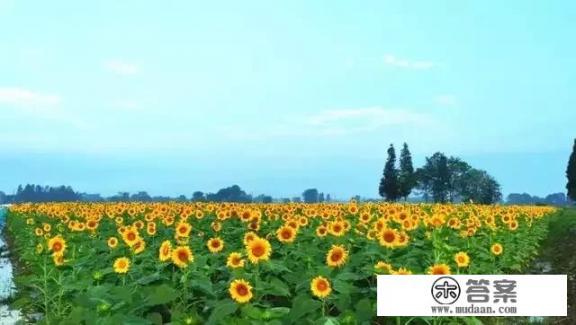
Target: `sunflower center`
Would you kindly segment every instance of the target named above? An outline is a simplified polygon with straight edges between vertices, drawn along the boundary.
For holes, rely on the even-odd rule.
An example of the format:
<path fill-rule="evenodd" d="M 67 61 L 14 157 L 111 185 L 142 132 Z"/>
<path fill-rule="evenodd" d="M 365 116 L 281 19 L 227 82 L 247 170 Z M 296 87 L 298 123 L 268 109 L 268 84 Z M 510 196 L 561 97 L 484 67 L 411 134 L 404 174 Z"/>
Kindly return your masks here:
<path fill-rule="evenodd" d="M 248 288 L 243 284 L 239 284 L 238 286 L 237 284 L 236 290 L 239 296 L 244 296 L 248 295 Z"/>
<path fill-rule="evenodd" d="M 178 252 L 178 258 L 182 261 L 188 261 L 188 253 L 185 251 L 182 250 Z"/>
<path fill-rule="evenodd" d="M 395 240 L 395 236 L 393 232 L 392 232 L 389 231 L 384 233 L 383 238 L 385 242 L 389 242 L 389 243 L 394 241 Z"/>
<path fill-rule="evenodd" d="M 334 252 L 333 252 L 331 256 L 331 260 L 334 262 L 338 262 L 342 257 L 342 253 L 338 251 Z"/>
<path fill-rule="evenodd" d="M 317 289 L 320 291 L 326 291 L 328 287 L 327 283 L 324 281 L 322 280 L 317 283 Z"/>
<path fill-rule="evenodd" d="M 265 248 L 261 245 L 255 245 L 252 249 L 252 254 L 257 257 L 259 257 L 263 256 L 265 252 Z"/>
<path fill-rule="evenodd" d="M 62 248 L 62 244 L 60 242 L 56 242 L 53 246 L 53 250 L 56 252 L 59 252 Z"/>

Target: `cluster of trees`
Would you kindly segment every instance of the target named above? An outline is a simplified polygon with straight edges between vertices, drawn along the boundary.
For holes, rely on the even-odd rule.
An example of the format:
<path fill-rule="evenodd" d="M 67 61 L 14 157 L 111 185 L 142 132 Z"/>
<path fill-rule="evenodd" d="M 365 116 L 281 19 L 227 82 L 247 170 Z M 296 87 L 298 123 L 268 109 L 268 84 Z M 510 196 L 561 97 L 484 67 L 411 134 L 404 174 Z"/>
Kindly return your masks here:
<path fill-rule="evenodd" d="M 567 191 L 567 195 L 572 201 L 576 201 L 576 140 L 575 138 L 572 152 L 569 158 L 568 166 L 567 167 L 566 174 L 568 181 L 566 187 Z"/>
<path fill-rule="evenodd" d="M 55 187 L 47 186 L 43 186 L 31 184 L 28 184 L 24 186 L 20 185 L 14 195 L 7 195 L 0 191 L 0 203 L 38 202 L 53 202 L 76 201 L 80 200 L 80 195 L 73 190 L 70 186 L 59 186 Z"/>
<path fill-rule="evenodd" d="M 527 193 L 512 193 L 507 196 L 506 203 L 510 204 L 519 205 L 567 205 L 571 203 L 569 198 L 567 197 L 565 193 L 560 192 L 556 193 L 550 194 L 544 197 L 533 196 Z"/>
<path fill-rule="evenodd" d="M 326 195 L 322 192 L 318 192 L 318 190 L 314 188 L 310 189 L 306 189 L 302 194 L 303 201 L 306 203 L 316 203 L 327 202 L 331 201 L 330 193 Z"/>
<path fill-rule="evenodd" d="M 379 194 L 388 201 L 396 201 L 402 197 L 405 201 L 414 189 L 419 190 L 422 197 L 425 201 L 442 202 L 453 202 L 472 201 L 477 203 L 488 204 L 499 202 L 502 196 L 499 183 L 485 171 L 473 168 L 467 163 L 456 157 L 448 157 L 439 151 L 426 159 L 426 163 L 420 168 L 414 169 L 408 145 L 404 143 L 400 156 L 399 168 L 396 167 L 396 156 L 394 146 L 391 144 L 388 150 L 388 156 L 379 187 Z"/>
<path fill-rule="evenodd" d="M 310 203 L 330 201 L 331 198 L 329 194 L 326 195 L 314 188 L 305 190 L 301 197 L 276 199 L 269 195 L 261 194 L 256 196 L 246 193 L 239 185 L 234 185 L 220 189 L 215 193 L 205 193 L 201 191 L 197 191 L 193 193 L 189 200 L 184 194 L 176 197 L 162 196 L 151 196 L 145 191 L 140 191 L 135 193 L 123 192 L 108 197 L 104 197 L 99 194 L 91 194 L 75 192 L 70 186 L 62 186 L 54 187 L 30 184 L 23 186 L 19 186 L 15 195 L 7 195 L 0 191 L 0 204 L 7 203 L 34 202 L 56 202 L 73 201 L 96 202 L 166 202 L 170 201 L 183 202 L 189 201 L 198 202 L 209 202 L 270 203 L 274 201 L 286 202 L 303 202 Z"/>

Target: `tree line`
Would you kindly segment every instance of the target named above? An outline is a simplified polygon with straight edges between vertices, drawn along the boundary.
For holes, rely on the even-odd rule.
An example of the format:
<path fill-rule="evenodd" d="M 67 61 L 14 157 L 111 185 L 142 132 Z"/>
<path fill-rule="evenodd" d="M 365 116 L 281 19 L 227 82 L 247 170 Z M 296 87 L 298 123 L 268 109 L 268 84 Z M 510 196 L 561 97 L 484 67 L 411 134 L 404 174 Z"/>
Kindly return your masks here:
<path fill-rule="evenodd" d="M 205 193 L 201 191 L 195 191 L 189 198 L 184 195 L 180 195 L 175 197 L 165 196 L 151 196 L 145 191 L 139 191 L 135 193 L 125 192 L 120 192 L 115 195 L 104 197 L 99 194 L 91 194 L 76 192 L 71 186 L 43 186 L 33 184 L 19 185 L 15 194 L 11 195 L 7 195 L 0 190 L 0 204 L 9 203 L 36 202 L 71 202 L 75 201 L 90 202 L 167 202 L 171 201 L 180 202 L 234 202 L 243 203 L 304 202 L 308 203 L 325 202 L 331 201 L 330 194 L 325 194 L 314 188 L 308 189 L 303 192 L 301 197 L 285 198 L 274 199 L 271 195 L 262 194 L 254 196 L 245 192 L 240 186 L 234 185 L 223 188 L 214 193 Z"/>
<path fill-rule="evenodd" d="M 438 152 L 427 158 L 424 166 L 414 170 L 411 154 L 408 146 L 405 142 L 400 153 L 399 166 L 397 166 L 395 149 L 392 143 L 387 150 L 388 156 L 379 185 L 379 195 L 388 201 L 407 200 L 408 196 L 416 189 L 426 202 L 430 201 L 442 203 L 451 202 L 473 202 L 483 204 L 490 204 L 501 201 L 502 195 L 499 183 L 485 171 L 474 168 L 463 160 L 454 156 L 447 157 L 444 153 Z"/>

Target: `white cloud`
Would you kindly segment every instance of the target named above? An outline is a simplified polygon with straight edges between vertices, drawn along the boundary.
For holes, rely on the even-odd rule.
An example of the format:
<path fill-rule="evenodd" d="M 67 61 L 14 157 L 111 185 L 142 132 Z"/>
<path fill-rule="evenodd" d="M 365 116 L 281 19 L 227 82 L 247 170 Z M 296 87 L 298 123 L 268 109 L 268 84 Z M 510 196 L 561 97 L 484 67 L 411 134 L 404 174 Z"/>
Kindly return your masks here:
<path fill-rule="evenodd" d="M 368 107 L 370 108 L 350 109 L 343 109 L 329 110 L 310 116 L 306 121 L 309 125 L 325 127 L 350 127 L 354 129 L 361 129 L 370 130 L 385 126 L 412 125 L 426 124 L 430 121 L 429 117 L 419 113 L 404 109 L 387 108 L 379 107 Z"/>
<path fill-rule="evenodd" d="M 395 132 L 401 130 L 420 130 L 434 128 L 437 124 L 433 116 L 405 109 L 376 107 L 353 109 L 335 109 L 304 116 L 295 116 L 285 119 L 280 123 L 274 123 L 273 127 L 262 127 L 257 130 L 240 128 L 229 133 L 231 137 L 247 139 L 258 139 L 270 137 L 308 137 L 317 136 L 322 137 L 341 136 L 377 132 Z"/>
<path fill-rule="evenodd" d="M 454 95 L 444 94 L 446 95 L 441 95 L 434 97 L 434 102 L 439 105 L 449 107 L 453 107 L 458 105 L 458 100 Z"/>
<path fill-rule="evenodd" d="M 109 70 L 116 74 L 124 76 L 134 75 L 139 73 L 140 71 L 140 67 L 136 64 L 123 61 L 115 60 L 111 60 L 104 63 L 104 66 Z"/>
<path fill-rule="evenodd" d="M 139 110 L 141 105 L 140 104 L 140 103 L 134 100 L 126 99 L 121 99 L 123 100 L 118 100 L 112 103 L 113 107 L 118 109 L 131 111 L 134 110 Z"/>
<path fill-rule="evenodd" d="M 61 100 L 60 96 L 51 94 L 45 94 L 32 91 L 27 89 L 15 87 L 0 87 L 0 104 L 5 104 L 23 106 L 54 106 L 60 104 Z"/>
<path fill-rule="evenodd" d="M 400 58 L 390 54 L 384 55 L 384 63 L 391 66 L 400 68 L 418 70 L 425 70 L 433 68 L 436 64 L 430 61 L 416 60 L 411 60 Z"/>

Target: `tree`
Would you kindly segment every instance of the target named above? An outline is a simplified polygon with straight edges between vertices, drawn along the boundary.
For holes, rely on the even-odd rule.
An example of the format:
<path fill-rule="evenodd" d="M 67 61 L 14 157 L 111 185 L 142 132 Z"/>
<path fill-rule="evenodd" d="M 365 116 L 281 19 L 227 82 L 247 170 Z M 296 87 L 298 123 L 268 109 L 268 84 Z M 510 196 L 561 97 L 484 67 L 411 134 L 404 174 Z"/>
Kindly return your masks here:
<path fill-rule="evenodd" d="M 466 173 L 472 169 L 470 165 L 459 158 L 455 157 L 449 157 L 448 160 L 448 168 L 450 175 L 448 183 L 448 201 L 453 202 L 462 201 L 462 192 L 467 183 L 466 182 L 465 177 Z"/>
<path fill-rule="evenodd" d="M 319 192 L 318 198 L 318 202 L 322 203 L 323 202 L 325 201 L 325 197 L 323 192 L 321 192 L 320 194 Z"/>
<path fill-rule="evenodd" d="M 152 199 L 149 194 L 145 191 L 141 191 L 137 193 L 131 195 L 130 199 L 131 201 L 142 202 L 148 202 L 152 201 Z"/>
<path fill-rule="evenodd" d="M 199 191 L 195 191 L 192 195 L 192 201 L 196 202 L 205 201 L 206 199 L 206 198 L 203 192 Z"/>
<path fill-rule="evenodd" d="M 243 191 L 238 185 L 234 185 L 229 187 L 221 189 L 215 194 L 211 193 L 207 194 L 206 197 L 207 200 L 213 202 L 238 202 L 245 203 L 252 202 L 252 196 Z"/>
<path fill-rule="evenodd" d="M 567 177 L 568 181 L 566 186 L 567 190 L 567 195 L 571 200 L 576 201 L 576 140 L 575 138 L 573 149 L 571 154 L 569 160 L 566 172 Z"/>
<path fill-rule="evenodd" d="M 395 166 L 396 162 L 396 157 L 395 150 L 392 144 L 391 144 L 387 151 L 388 157 L 384 168 L 383 175 L 380 182 L 379 189 L 379 194 L 388 201 L 396 201 L 400 196 L 399 186 L 398 179 L 398 171 Z"/>
<path fill-rule="evenodd" d="M 305 203 L 314 203 L 318 202 L 318 198 L 319 194 L 317 189 L 313 188 L 314 189 L 308 189 L 303 192 L 302 196 Z"/>
<path fill-rule="evenodd" d="M 401 151 L 400 158 L 400 169 L 398 178 L 399 186 L 399 196 L 404 198 L 405 202 L 412 191 L 412 189 L 417 185 L 417 180 L 413 165 L 412 160 L 411 154 L 406 143 L 404 143 Z"/>
<path fill-rule="evenodd" d="M 447 202 L 449 198 L 450 182 L 450 170 L 448 164 L 448 158 L 442 153 L 438 152 L 429 157 L 427 156 L 425 165 L 417 170 L 418 185 L 419 189 L 423 191 L 426 202 L 431 196 L 434 202 Z"/>
<path fill-rule="evenodd" d="M 471 201 L 475 203 L 484 204 L 492 204 L 501 201 L 502 196 L 499 183 L 485 171 L 472 168 L 462 176 L 464 185 L 460 194 L 463 200 L 467 202 Z"/>
<path fill-rule="evenodd" d="M 272 203 L 273 199 L 272 196 L 267 195 L 263 194 L 259 194 L 261 195 L 256 196 L 253 201 L 257 203 Z"/>

